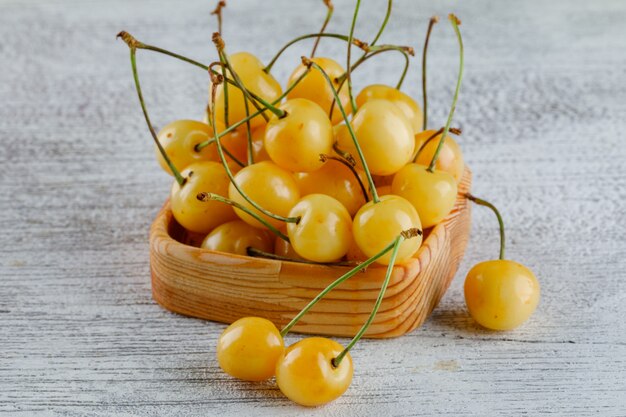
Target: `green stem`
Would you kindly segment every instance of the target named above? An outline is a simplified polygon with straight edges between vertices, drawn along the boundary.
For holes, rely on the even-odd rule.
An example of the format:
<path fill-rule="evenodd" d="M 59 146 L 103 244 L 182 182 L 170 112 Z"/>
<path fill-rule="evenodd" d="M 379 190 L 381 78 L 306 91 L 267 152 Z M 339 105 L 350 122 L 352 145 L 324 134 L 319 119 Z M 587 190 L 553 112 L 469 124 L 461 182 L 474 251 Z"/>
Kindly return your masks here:
<path fill-rule="evenodd" d="M 332 17 L 334 10 L 334 6 L 331 0 L 323 0 L 323 1 L 327 8 L 327 13 L 323 24 L 320 30 L 319 35 L 323 34 L 328 24 Z M 311 53 L 310 57 L 312 58 L 314 57 L 321 38 L 321 36 L 317 36 L 313 47 Z"/>
<path fill-rule="evenodd" d="M 199 192 L 196 197 L 199 201 L 206 202 L 214 200 L 222 203 L 230 205 L 243 211 L 261 223 L 277 236 L 289 243 L 289 238 L 285 235 L 279 230 L 270 223 L 266 221 L 263 217 L 252 211 L 248 208 L 239 203 L 218 194 L 205 192 Z"/>
<path fill-rule="evenodd" d="M 265 110 L 259 110 L 242 120 L 230 126 L 226 129 L 217 135 L 218 138 L 224 136 L 263 112 Z M 273 102 L 273 104 L 277 104 L 281 102 L 304 78 L 310 70 L 310 68 L 306 68 L 306 69 L 289 87 L 286 91 Z M 195 149 L 198 151 L 216 141 L 216 137 L 200 143 L 196 145 Z"/>
<path fill-rule="evenodd" d="M 275 260 L 286 261 L 298 263 L 318 265 L 333 266 L 355 266 L 355 262 L 351 261 L 329 262 L 327 263 L 311 261 L 304 259 L 299 259 L 291 258 L 271 253 L 265 252 L 256 248 L 248 247 L 247 252 L 249 256 L 260 257 Z"/>
<path fill-rule="evenodd" d="M 356 102 L 354 98 L 352 89 L 351 72 L 351 51 L 352 41 L 356 24 L 359 9 L 361 0 L 357 0 L 350 29 L 347 50 L 347 75 L 348 93 L 353 113 L 357 113 L 357 107 Z"/>
<path fill-rule="evenodd" d="M 392 8 L 393 0 L 388 0 L 387 8 L 385 17 L 379 30 L 372 42 L 369 45 L 374 46 L 381 36 L 384 31 L 390 17 L 391 12 Z"/>
<path fill-rule="evenodd" d="M 252 146 L 252 142 L 250 120 L 249 100 L 251 100 L 250 95 L 237 73 L 234 70 L 223 48 L 223 42 L 220 43 L 221 48 L 218 47 L 218 53 L 220 58 L 220 62 L 224 63 L 226 67 L 230 72 L 239 89 L 241 90 L 244 96 L 244 103 L 246 118 L 247 148 L 248 146 L 247 155 L 247 159 L 248 165 L 253 164 Z M 227 82 L 224 86 L 225 110 L 228 103 L 226 92 Z M 222 76 L 226 79 L 226 72 L 224 66 L 222 66 Z M 226 127 L 228 128 L 228 123 L 226 123 Z"/>
<path fill-rule="evenodd" d="M 214 74 L 219 74 L 218 72 L 206 65 L 194 60 L 173 52 L 137 41 L 133 36 L 123 31 L 117 36 L 123 38 L 130 47 L 131 45 L 137 49 L 142 49 L 160 53 L 180 60 L 186 62 L 204 70 L 209 71 Z M 249 91 L 250 96 L 254 99 L 252 102 L 266 120 L 268 119 L 264 112 L 260 107 L 258 103 L 262 103 L 263 105 L 264 100 L 254 93 Z M 227 83 L 236 87 L 237 87 L 236 82 L 228 78 L 223 78 Z"/>
<path fill-rule="evenodd" d="M 412 159 L 415 164 L 419 156 L 422 151 L 428 144 L 429 143 L 440 134 L 443 132 L 444 128 L 440 128 L 440 129 L 436 131 L 427 138 L 416 152 L 413 158 Z"/>
<path fill-rule="evenodd" d="M 349 42 L 349 36 L 333 33 L 314 33 L 300 36 L 290 41 L 282 47 L 263 70 L 264 72 L 269 73 L 275 63 L 285 50 L 289 48 L 292 45 L 302 40 L 313 38 L 317 38 L 324 37 L 333 38 Z M 368 46 L 363 42 L 357 39 L 353 39 L 352 41 L 357 47 L 362 48 Z"/>
<path fill-rule="evenodd" d="M 303 63 L 308 66 L 311 66 L 318 70 L 324 77 L 331 88 L 336 102 L 345 122 L 351 136 L 367 178 L 374 203 L 378 203 L 380 200 L 372 177 L 366 161 L 353 129 L 349 121 L 343 105 L 339 99 L 337 91 L 334 86 L 332 81 L 325 71 L 318 65 L 305 57 L 302 57 Z"/>
<path fill-rule="evenodd" d="M 223 39 L 219 35 L 219 33 L 214 33 L 213 40 L 218 50 L 220 61 L 224 63 L 231 74 L 235 82 L 245 97 L 252 99 L 250 92 L 245 87 L 238 75 L 234 70 L 225 52 Z M 259 101 L 262 105 L 273 113 L 279 118 L 285 117 L 287 113 L 283 110 L 274 106 L 261 97 L 256 96 L 255 100 Z M 227 75 L 223 74 L 225 80 Z"/>
<path fill-rule="evenodd" d="M 333 155 L 320 154 L 320 161 L 325 162 L 328 160 L 333 160 L 338 162 L 344 165 L 352 172 L 358 183 L 360 187 L 364 197 L 365 203 L 369 202 L 369 198 L 366 187 L 364 185 L 354 166 L 350 162 L 343 158 L 332 156 Z"/>
<path fill-rule="evenodd" d="M 395 240 L 377 254 L 352 269 L 334 281 L 323 290 L 304 307 L 280 332 L 282 337 L 285 337 L 286 335 L 293 327 L 312 307 L 326 295 L 339 285 L 379 259 L 392 249 L 397 241 Z"/>
<path fill-rule="evenodd" d="M 340 148 L 337 142 L 334 142 L 333 146 L 333 150 L 342 158 L 348 163 L 353 166 L 356 166 L 356 161 L 351 153 L 345 151 Z"/>
<path fill-rule="evenodd" d="M 459 45 L 460 56 L 458 77 L 451 108 L 440 140 L 429 166 L 427 170 L 432 173 L 434 170 L 436 162 L 450 127 L 456 106 L 463 74 L 464 60 L 464 54 L 463 43 L 460 31 L 458 27 L 460 20 L 454 15 L 450 13 L 449 19 L 455 31 Z"/>
<path fill-rule="evenodd" d="M 184 185 L 186 181 L 182 176 L 177 168 L 176 168 L 158 139 L 157 134 L 150 120 L 145 104 L 140 84 L 136 62 L 136 48 L 132 46 L 130 48 L 130 54 L 131 66 L 135 85 L 138 97 L 144 116 L 152 137 L 160 153 L 163 157 L 175 178 L 175 179 L 180 186 Z"/>
<path fill-rule="evenodd" d="M 381 53 L 389 51 L 398 51 L 403 55 L 405 62 L 399 81 L 396 85 L 396 89 L 400 89 L 406 77 L 410 64 L 409 54 L 410 56 L 413 49 L 403 46 L 385 45 L 383 46 L 377 46 L 373 53 L 365 54 L 354 63 L 351 70 L 352 72 L 358 68 L 362 64 L 371 58 Z M 337 78 L 338 85 L 337 90 L 340 91 L 344 84 L 347 78 L 347 72 Z M 334 111 L 336 100 L 332 101 L 329 113 L 329 118 L 332 118 Z"/>
<path fill-rule="evenodd" d="M 211 113 L 213 133 L 216 140 L 218 154 L 227 175 L 230 181 L 241 196 L 256 209 L 267 216 L 277 220 L 289 223 L 298 223 L 300 219 L 299 217 L 285 217 L 274 214 L 260 206 L 260 205 L 251 199 L 240 187 L 235 180 L 231 170 L 226 161 L 220 138 L 217 133 L 215 126 L 216 121 L 214 105 L 215 101 L 215 94 L 217 86 L 217 80 L 213 80 L 212 85 L 212 93 L 211 95 L 213 106 Z"/>
<path fill-rule="evenodd" d="M 430 18 L 425 40 L 423 49 L 422 58 L 422 82 L 423 104 L 423 130 L 427 129 L 428 110 L 427 91 L 427 80 L 426 76 L 427 60 L 427 51 L 430 37 L 432 30 L 434 26 L 439 20 L 438 16 L 434 16 Z"/>
<path fill-rule="evenodd" d="M 466 197 L 471 201 L 479 205 L 484 206 L 489 208 L 493 211 L 497 218 L 499 224 L 500 236 L 500 246 L 499 259 L 503 261 L 505 254 L 505 230 L 503 220 L 501 215 L 498 209 L 491 203 L 483 199 L 476 197 L 469 193 L 466 193 Z"/>
<path fill-rule="evenodd" d="M 384 280 L 374 306 L 370 315 L 359 331 L 350 342 L 338 356 L 332 360 L 332 364 L 334 367 L 338 367 L 345 356 L 363 336 L 373 321 L 377 313 L 382 302 L 392 274 L 395 262 L 401 243 L 405 238 L 400 234 L 393 243 L 393 250 L 391 254 L 390 260 Z"/>
<path fill-rule="evenodd" d="M 418 158 L 421 153 L 431 141 L 435 139 L 437 136 L 443 132 L 444 128 L 442 127 L 426 139 L 417 151 L 415 155 L 412 159 L 414 163 L 416 162 Z M 449 130 L 449 132 L 459 136 L 461 133 L 461 129 L 452 127 Z"/>

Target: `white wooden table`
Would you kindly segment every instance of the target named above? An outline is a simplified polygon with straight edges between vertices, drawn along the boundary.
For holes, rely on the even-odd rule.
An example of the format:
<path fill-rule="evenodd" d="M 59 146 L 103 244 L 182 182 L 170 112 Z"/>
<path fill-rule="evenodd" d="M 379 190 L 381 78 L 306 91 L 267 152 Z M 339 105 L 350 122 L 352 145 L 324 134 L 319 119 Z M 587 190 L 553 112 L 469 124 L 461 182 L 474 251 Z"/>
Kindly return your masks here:
<path fill-rule="evenodd" d="M 221 372 L 214 358 L 215 342 L 224 325 L 169 314 L 151 300 L 147 236 L 150 223 L 167 194 L 171 179 L 159 170 L 132 86 L 127 47 L 114 36 L 124 28 L 144 41 L 179 51 L 209 63 L 215 57 L 209 37 L 217 26 L 212 15 L 213 1 L 5 1 L 0 2 L 0 410 L 2 416 L 237 416 L 353 416 L 507 415 L 626 416 L 626 120 L 626 3 L 618 1 L 399 1 L 383 41 L 421 46 L 428 16 L 455 11 L 463 21 L 467 66 L 455 123 L 464 129 L 461 142 L 467 162 L 474 172 L 474 192 L 498 204 L 508 226 L 508 255 L 534 269 L 542 285 L 542 301 L 530 322 L 513 332 L 495 333 L 482 330 L 467 315 L 462 294 L 463 277 L 473 263 L 497 256 L 497 224 L 491 213 L 476 207 L 470 247 L 452 286 L 425 326 L 399 339 L 361 342 L 354 351 L 355 375 L 351 388 L 338 401 L 318 409 L 303 409 L 286 400 L 272 383 L 251 384 L 235 381 Z M 318 29 L 325 11 L 319 2 L 232 0 L 225 12 L 225 40 L 230 51 L 252 50 L 265 61 L 289 38 Z M 206 75 L 197 69 L 148 53 L 139 53 L 139 63 L 149 109 L 159 127 L 173 119 L 200 117 L 206 96 Z M 441 125 L 447 112 L 457 70 L 457 46 L 451 27 L 442 19 L 433 36 L 430 63 L 431 121 Z M 374 60 L 354 75 L 357 88 L 373 81 L 395 82 L 401 59 Z M 387 1 L 365 1 L 356 36 L 371 39 Z M 336 16 L 329 30 L 347 32 L 352 2 L 336 0 Z M 291 49 L 275 68 L 283 83 L 300 56 L 310 48 Z M 419 62 L 416 58 L 406 83 L 406 91 L 419 98 Z M 320 52 L 342 59 L 345 44 L 326 39 Z"/>

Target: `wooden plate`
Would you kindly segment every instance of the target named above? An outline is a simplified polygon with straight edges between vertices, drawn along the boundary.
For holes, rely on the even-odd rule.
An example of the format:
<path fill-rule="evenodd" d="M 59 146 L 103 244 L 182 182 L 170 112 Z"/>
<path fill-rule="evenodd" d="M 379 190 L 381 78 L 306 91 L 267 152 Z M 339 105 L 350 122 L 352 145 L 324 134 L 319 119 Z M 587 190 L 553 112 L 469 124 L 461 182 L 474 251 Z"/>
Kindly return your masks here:
<path fill-rule="evenodd" d="M 257 258 L 207 250 L 182 243 L 197 240 L 197 236 L 190 235 L 174 220 L 167 201 L 150 228 L 150 251 L 153 298 L 164 308 L 183 315 L 229 323 L 245 316 L 258 316 L 268 318 L 279 327 L 285 324 L 326 286 L 351 268 L 346 267 L 314 265 Z M 454 209 L 444 221 L 425 233 L 423 245 L 413 259 L 396 266 L 380 309 L 366 336 L 373 338 L 395 337 L 410 331 L 421 325 L 436 306 L 454 277 L 467 245 L 470 229 L 470 205 L 461 195 L 470 190 L 471 174 L 467 168 L 459 186 L 459 194 Z M 322 299 L 294 328 L 295 332 L 352 337 L 359 330 L 371 311 L 385 274 L 386 267 L 374 265 L 351 278 Z"/>

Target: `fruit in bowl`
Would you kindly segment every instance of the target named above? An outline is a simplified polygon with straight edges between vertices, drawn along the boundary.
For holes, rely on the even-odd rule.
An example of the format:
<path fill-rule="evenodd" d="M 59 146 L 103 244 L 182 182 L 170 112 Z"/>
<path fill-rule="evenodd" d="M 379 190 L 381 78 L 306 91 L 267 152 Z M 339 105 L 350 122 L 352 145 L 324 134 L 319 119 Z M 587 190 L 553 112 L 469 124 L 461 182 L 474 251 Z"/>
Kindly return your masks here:
<path fill-rule="evenodd" d="M 208 65 L 141 42 L 124 31 L 118 35 L 130 46 L 132 71 L 141 107 L 156 148 L 159 165 L 174 178 L 169 198 L 151 228 L 151 268 L 154 299 L 166 308 L 182 314 L 231 323 L 217 342 L 217 359 L 223 370 L 234 377 L 255 382 L 275 376 L 279 388 L 289 398 L 304 406 L 320 405 L 340 397 L 350 385 L 354 369 L 350 351 L 362 337 L 393 337 L 418 327 L 437 304 L 452 280 L 467 244 L 470 222 L 469 200 L 493 209 L 501 225 L 501 259 L 477 265 L 467 276 L 465 290 L 468 309 L 478 323 L 492 329 L 510 329 L 524 322 L 537 306 L 540 286 L 528 268 L 504 259 L 504 232 L 501 216 L 493 205 L 470 194 L 471 172 L 465 167 L 461 147 L 451 135 L 461 131 L 451 127 L 463 75 L 463 45 L 457 17 L 449 16 L 460 47 L 458 78 L 447 121 L 439 130 L 427 129 L 426 53 L 435 18 L 429 24 L 422 57 L 423 107 L 401 90 L 413 47 L 376 44 L 387 23 L 387 18 L 370 44 L 353 37 L 360 2 L 357 2 L 349 35 L 324 33 L 333 9 L 329 0 L 327 18 L 320 32 L 299 37 L 285 45 L 267 65 L 249 52 L 228 53 L 220 31 L 212 35 L 218 60 Z M 210 96 L 203 121 L 178 120 L 155 132 L 142 93 L 135 56 L 138 50 L 151 50 L 180 59 L 209 72 Z M 372 83 L 357 94 L 352 89 L 352 74 L 365 61 L 385 52 L 401 53 L 407 61 L 396 87 Z M 285 49 L 304 39 L 316 39 L 312 52 L 299 61 L 283 89 L 270 70 Z M 333 59 L 314 56 L 321 38 L 332 38 L 346 42 L 346 69 Z M 308 337 L 286 348 L 283 339 L 290 330 L 321 335 L 353 336 L 345 347 L 325 337 Z M 360 49 L 362 55 L 353 61 L 352 50 Z M 217 11 L 221 28 L 221 4 Z"/>

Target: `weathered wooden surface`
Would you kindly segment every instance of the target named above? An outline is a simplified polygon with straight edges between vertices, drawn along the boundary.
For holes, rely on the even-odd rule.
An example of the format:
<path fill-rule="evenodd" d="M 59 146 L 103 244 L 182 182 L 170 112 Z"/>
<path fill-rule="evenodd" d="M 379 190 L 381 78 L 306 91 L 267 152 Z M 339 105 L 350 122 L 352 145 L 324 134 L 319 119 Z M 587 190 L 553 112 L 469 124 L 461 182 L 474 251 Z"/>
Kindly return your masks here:
<path fill-rule="evenodd" d="M 492 199 L 502 210 L 508 225 L 509 256 L 530 266 L 541 280 L 543 295 L 538 311 L 524 327 L 506 334 L 480 330 L 467 315 L 462 295 L 463 276 L 472 264 L 497 255 L 497 228 L 492 213 L 475 208 L 471 244 L 453 285 L 425 325 L 400 339 L 362 341 L 353 353 L 356 368 L 353 385 L 343 397 L 322 409 L 304 410 L 287 401 L 271 383 L 257 385 L 234 381 L 219 371 L 212 349 L 224 325 L 176 316 L 158 307 L 150 297 L 147 231 L 167 192 L 170 179 L 158 169 L 133 90 L 126 47 L 113 36 L 124 28 L 142 40 L 181 51 L 207 62 L 214 57 L 209 38 L 216 25 L 209 14 L 214 2 L 38 1 L 6 0 L 0 3 L 0 260 L 0 414 L 11 416 L 174 416 L 299 415 L 332 416 L 529 415 L 626 416 L 626 178 L 626 3 L 618 1 L 399 1 L 384 40 L 420 45 L 428 15 L 456 11 L 463 20 L 468 66 L 455 121 L 465 130 L 460 143 L 474 172 L 474 193 Z M 233 0 L 226 11 L 224 35 L 230 50 L 254 49 L 264 61 L 288 37 L 318 28 L 324 12 L 320 2 L 264 2 Z M 161 57 L 139 54 L 146 96 L 156 123 L 200 115 L 206 93 L 204 73 Z M 442 124 L 456 74 L 457 48 L 449 25 L 437 26 L 430 55 L 432 120 Z M 394 82 L 400 60 L 372 61 L 355 75 L 357 87 L 373 79 Z M 365 2 L 358 37 L 371 38 L 386 1 Z M 349 2 L 339 1 L 331 30 L 345 30 L 349 24 Z M 275 67 L 283 81 L 302 52 L 294 49 Z M 418 72 L 415 66 L 407 81 L 407 91 L 418 96 Z M 343 44 L 324 40 L 320 47 L 341 58 Z"/>

